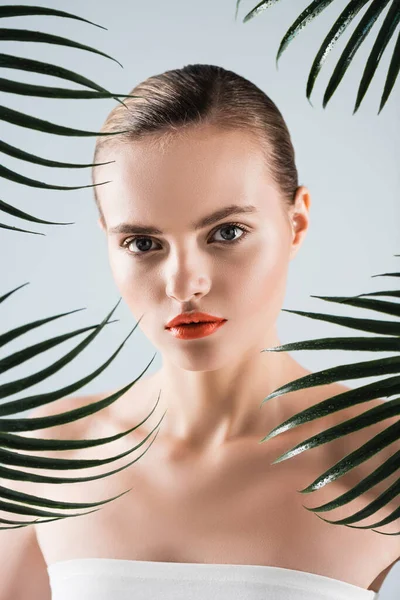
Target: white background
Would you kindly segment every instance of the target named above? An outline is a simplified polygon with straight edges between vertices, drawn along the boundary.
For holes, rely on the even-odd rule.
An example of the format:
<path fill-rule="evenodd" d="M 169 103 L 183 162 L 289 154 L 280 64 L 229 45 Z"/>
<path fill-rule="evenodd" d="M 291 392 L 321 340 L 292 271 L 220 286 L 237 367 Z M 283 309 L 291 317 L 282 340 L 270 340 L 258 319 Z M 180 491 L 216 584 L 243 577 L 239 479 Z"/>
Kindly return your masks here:
<path fill-rule="evenodd" d="M 384 10 L 327 107 L 322 109 L 322 97 L 337 60 L 353 30 L 354 24 L 344 33 L 322 69 L 312 95 L 313 108 L 305 97 L 306 80 L 314 57 L 330 27 L 348 0 L 337 0 L 296 38 L 282 55 L 277 71 L 274 62 L 281 38 L 310 0 L 279 3 L 245 24 L 241 21 L 257 2 L 243 1 L 235 22 L 235 0 L 179 0 L 143 2 L 118 0 L 54 1 L 46 5 L 71 12 L 107 27 L 107 31 L 73 20 L 42 16 L 5 19 L 1 26 L 38 30 L 65 36 L 108 53 L 123 63 L 123 69 L 109 59 L 75 49 L 44 44 L 2 42 L 2 52 L 46 61 L 74 70 L 116 93 L 126 93 L 147 77 L 192 63 L 215 64 L 234 71 L 255 83 L 274 100 L 288 124 L 295 150 L 300 183 L 308 186 L 311 193 L 311 221 L 307 237 L 295 260 L 291 262 L 284 308 L 376 319 L 390 318 L 371 312 L 317 300 L 310 295 L 343 296 L 396 288 L 396 278 L 371 276 L 400 270 L 400 228 L 398 151 L 399 131 L 399 86 L 398 81 L 381 115 L 377 114 L 387 70 L 397 34 L 393 36 L 358 112 L 352 116 L 359 81 L 369 52 L 388 9 Z M 1 305 L 3 331 L 39 319 L 84 307 L 82 311 L 32 331 L 4 348 L 2 357 L 47 338 L 100 322 L 120 298 L 109 268 L 105 236 L 98 227 L 92 190 L 66 191 L 39 190 L 3 180 L 0 199 L 45 220 L 75 223 L 68 226 L 34 225 L 1 212 L 1 223 L 45 233 L 39 236 L 0 229 L 1 295 L 24 283 L 31 282 Z M 2 104 L 52 122 L 81 129 L 99 131 L 115 100 L 56 100 L 3 94 Z M 123 301 L 113 316 L 120 321 L 109 325 L 81 355 L 56 374 L 16 397 L 54 390 L 87 375 L 111 355 L 136 323 Z M 2 139 L 29 152 L 64 162 L 92 162 L 95 138 L 70 138 L 37 132 L 1 122 Z M 122 387 L 139 375 L 157 351 L 138 327 L 114 362 L 96 379 L 76 394 L 84 395 Z M 278 331 L 282 343 L 329 336 L 364 335 L 360 332 L 283 312 L 279 314 Z M 1 155 L 4 165 L 29 177 L 61 185 L 90 185 L 90 170 L 49 169 Z M 312 371 L 346 363 L 383 357 L 388 353 L 296 352 L 294 357 Z M 82 341 L 82 335 L 3 374 L 2 383 L 12 381 L 48 366 Z M 73 88 L 78 86 L 55 78 L 3 69 L 2 77 L 39 84 Z M 400 586 L 400 563 L 391 570 L 381 590 L 381 600 L 397 599 Z M 162 360 L 158 353 L 147 374 L 159 369 Z M 374 381 L 364 379 L 344 382 L 352 387 Z"/>

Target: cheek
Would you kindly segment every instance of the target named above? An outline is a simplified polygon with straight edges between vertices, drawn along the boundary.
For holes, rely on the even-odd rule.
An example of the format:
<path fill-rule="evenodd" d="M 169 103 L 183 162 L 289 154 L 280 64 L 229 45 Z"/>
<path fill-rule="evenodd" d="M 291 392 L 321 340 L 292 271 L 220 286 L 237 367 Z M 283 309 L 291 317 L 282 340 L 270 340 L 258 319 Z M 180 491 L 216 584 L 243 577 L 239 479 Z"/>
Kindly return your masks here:
<path fill-rule="evenodd" d="M 154 282 L 150 277 L 146 276 L 146 272 L 143 266 L 140 266 L 140 260 L 130 256 L 122 249 L 109 246 L 109 262 L 112 275 L 115 283 L 122 297 L 136 318 L 139 318 L 149 308 L 151 300 L 151 295 L 155 293 Z M 143 259 L 142 263 L 147 262 Z"/>
<path fill-rule="evenodd" d="M 245 311 L 250 315 L 254 313 L 267 315 L 272 318 L 276 317 L 279 313 L 286 293 L 286 284 L 289 265 L 289 249 L 284 236 L 268 232 L 258 242 L 241 251 L 237 252 L 237 261 L 224 270 L 223 280 L 229 303 L 232 308 L 232 317 L 235 312 L 234 304 L 236 308 L 236 314 L 240 314 Z"/>
<path fill-rule="evenodd" d="M 112 246 L 109 243 L 108 250 L 109 262 L 111 271 L 115 282 L 122 294 L 127 286 L 131 286 L 135 269 L 132 263 L 133 259 L 129 259 L 124 250 L 118 247 Z"/>

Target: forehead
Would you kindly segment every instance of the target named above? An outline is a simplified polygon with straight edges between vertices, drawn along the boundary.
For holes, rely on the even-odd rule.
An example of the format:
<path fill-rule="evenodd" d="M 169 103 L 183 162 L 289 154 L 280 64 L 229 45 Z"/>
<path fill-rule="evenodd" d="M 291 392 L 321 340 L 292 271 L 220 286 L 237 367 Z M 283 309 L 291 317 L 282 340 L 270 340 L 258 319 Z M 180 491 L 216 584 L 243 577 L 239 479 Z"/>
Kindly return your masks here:
<path fill-rule="evenodd" d="M 162 219 L 167 217 L 184 218 L 184 214 L 191 223 L 195 217 L 232 203 L 257 203 L 257 198 L 278 194 L 269 172 L 264 153 L 254 136 L 244 131 L 235 130 L 223 131 L 209 126 L 162 138 L 162 134 L 138 141 L 118 143 L 107 155 L 106 160 L 116 160 L 111 164 L 98 168 L 96 181 L 111 181 L 96 189 L 107 224 L 111 227 L 130 217 L 137 219 L 154 221 L 158 215 Z"/>

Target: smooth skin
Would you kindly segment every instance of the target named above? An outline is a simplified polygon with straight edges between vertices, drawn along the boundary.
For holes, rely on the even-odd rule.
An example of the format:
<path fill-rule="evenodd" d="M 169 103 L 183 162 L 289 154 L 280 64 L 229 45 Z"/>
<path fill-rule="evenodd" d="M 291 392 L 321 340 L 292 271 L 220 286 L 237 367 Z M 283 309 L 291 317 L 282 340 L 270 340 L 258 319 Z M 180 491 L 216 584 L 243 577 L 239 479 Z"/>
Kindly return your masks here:
<path fill-rule="evenodd" d="M 121 295 L 136 319 L 143 317 L 139 326 L 162 355 L 162 368 L 148 380 L 154 397 L 161 388 L 159 415 L 168 409 L 161 424 L 157 440 L 166 464 L 202 465 L 202 473 L 239 448 L 243 457 L 252 452 L 239 443 L 249 439 L 254 446 L 272 429 L 303 408 L 348 389 L 338 384 L 283 396 L 260 406 L 263 399 L 273 390 L 310 372 L 286 352 L 261 352 L 262 349 L 281 345 L 277 332 L 277 319 L 284 302 L 289 266 L 304 242 L 310 222 L 311 197 L 308 188 L 302 185 L 297 188 L 293 205 L 288 208 L 265 163 L 264 155 L 252 136 L 242 131 L 222 131 L 213 126 L 198 126 L 168 137 L 151 136 L 138 142 L 115 146 L 106 156 L 116 162 L 96 169 L 96 181 L 112 180 L 97 190 L 104 218 L 97 221 L 106 236 L 112 274 Z M 368 588 L 378 592 L 386 575 L 398 559 L 399 545 L 394 543 L 385 560 L 374 566 L 373 550 L 364 556 L 359 552 L 360 542 L 353 530 L 347 541 L 349 556 L 357 555 L 361 561 L 358 574 L 356 562 L 347 574 L 342 561 L 335 566 L 337 578 L 367 587 L 365 573 L 376 571 L 377 575 Z M 194 340 L 178 340 L 165 330 L 166 323 L 179 312 L 197 310 L 228 319 L 213 335 Z M 254 207 L 254 212 L 233 214 L 197 231 L 192 225 L 214 212 L 232 204 Z M 347 441 L 334 444 L 331 454 L 319 448 L 321 458 L 319 474 L 324 471 L 340 448 L 340 459 L 354 447 Z M 325 568 L 312 549 L 304 568 L 323 573 Z M 159 229 L 158 234 L 140 232 L 126 224 L 138 224 Z M 329 528 L 333 550 L 340 528 Z M 356 448 L 365 440 L 365 432 L 352 438 Z M 294 472 L 289 467 L 286 477 L 294 489 Z M 305 428 L 301 434 L 293 434 L 297 442 L 308 437 Z M 310 466 L 301 463 L 302 483 Z M 291 559 L 286 548 L 286 559 L 280 558 L 278 564 L 290 563 Z M 313 515 L 316 541 L 321 533 Z M 332 559 L 327 575 L 335 577 Z M 130 405 L 127 401 L 125 409 L 129 424 Z M 338 518 L 337 511 L 330 511 L 330 519 Z M 308 434 L 321 430 L 313 424 Z M 292 447 L 288 433 L 285 449 Z M 356 406 L 354 415 L 366 409 Z M 303 510 L 297 522 L 306 520 Z M 183 469 L 185 482 L 187 487 L 188 472 Z M 242 238 L 236 245 L 227 240 Z M 331 488 L 325 498 L 333 498 Z M 237 470 L 229 477 L 240 477 Z M 281 465 L 283 481 L 286 467 Z M 174 489 L 180 489 L 177 478 Z M 322 536 L 327 540 L 328 530 Z"/>
<path fill-rule="evenodd" d="M 394 452 L 393 448 L 368 461 L 369 467 L 322 488 L 311 501 L 297 493 L 330 466 L 390 424 L 393 419 L 273 466 L 276 457 L 316 432 L 383 402 L 379 399 L 361 407 L 352 407 L 324 423 L 314 422 L 288 432 L 263 444 L 257 444 L 270 430 L 300 410 L 349 388 L 335 384 L 287 394 L 261 405 L 262 400 L 273 390 L 310 372 L 286 353 L 261 351 L 281 344 L 276 331 L 277 319 L 284 302 L 289 265 L 301 247 L 309 226 L 310 194 L 306 186 L 298 186 L 294 205 L 288 210 L 266 166 L 260 149 L 246 133 L 203 126 L 160 141 L 156 137 L 107 149 L 105 160 L 117 161 L 95 169 L 96 182 L 112 180 L 97 189 L 105 221 L 98 221 L 106 237 L 112 274 L 124 300 L 149 340 L 162 353 L 162 369 L 142 379 L 108 409 L 69 425 L 26 433 L 39 438 L 86 439 L 118 434 L 147 417 L 162 389 L 157 414 L 129 439 L 123 437 L 115 446 L 62 454 L 65 458 L 105 458 L 131 448 L 153 429 L 166 409 L 155 444 L 134 465 L 115 476 L 89 483 L 64 486 L 31 486 L 2 480 L 1 485 L 56 500 L 93 502 L 110 498 L 132 487 L 134 491 L 90 515 L 17 530 L 0 531 L 0 563 L 7 573 L 0 586 L 0 600 L 44 600 L 51 597 L 46 565 L 71 558 L 96 557 L 166 561 L 273 565 L 328 576 L 376 591 L 399 556 L 399 537 L 380 536 L 367 530 L 349 529 L 326 524 L 302 506 L 317 506 L 347 490 Z M 166 323 L 180 312 L 195 309 L 228 319 L 226 323 L 210 336 L 194 340 L 178 340 L 165 330 Z M 67 398 L 33 411 L 31 417 L 42 417 L 86 405 L 112 393 L 108 392 L 94 396 Z M 191 224 L 230 204 L 255 206 L 255 213 L 233 214 L 196 231 Z M 333 520 L 357 512 L 393 482 L 393 477 L 343 511 L 330 511 L 326 517 Z M 121 223 L 153 225 L 163 232 L 132 239 L 135 231 L 113 232 Z M 127 463 L 129 458 L 107 468 L 103 472 Z M 380 530 L 396 531 L 396 523 Z M 93 469 L 79 474 L 94 475 Z M 229 240 L 243 238 L 236 244 Z"/>
<path fill-rule="evenodd" d="M 112 275 L 121 294 L 136 319 L 145 314 L 139 326 L 162 355 L 163 365 L 157 375 L 161 389 L 160 411 L 168 410 L 161 426 L 160 435 L 185 445 L 199 454 L 217 454 L 228 441 L 246 436 L 260 436 L 285 419 L 285 403 L 266 403 L 260 412 L 259 407 L 264 397 L 299 374 L 301 367 L 288 353 L 260 351 L 281 344 L 276 331 L 276 322 L 284 300 L 289 264 L 302 245 L 309 225 L 310 193 L 304 185 L 297 189 L 294 206 L 288 212 L 277 186 L 268 172 L 260 148 L 248 134 L 240 131 L 221 131 L 211 126 L 203 127 L 175 137 L 162 150 L 155 146 L 154 139 L 118 146 L 111 152 L 115 163 L 96 170 L 96 181 L 112 180 L 97 189 L 105 220 L 98 223 L 106 234 Z M 228 319 L 218 331 L 207 337 L 189 341 L 176 339 L 164 327 L 171 318 L 186 310 L 198 310 Z M 231 204 L 254 206 L 254 213 L 233 214 L 195 232 L 191 224 Z M 114 232 L 122 223 L 137 223 L 156 227 L 164 233 L 131 240 L 134 229 L 129 233 Z"/>

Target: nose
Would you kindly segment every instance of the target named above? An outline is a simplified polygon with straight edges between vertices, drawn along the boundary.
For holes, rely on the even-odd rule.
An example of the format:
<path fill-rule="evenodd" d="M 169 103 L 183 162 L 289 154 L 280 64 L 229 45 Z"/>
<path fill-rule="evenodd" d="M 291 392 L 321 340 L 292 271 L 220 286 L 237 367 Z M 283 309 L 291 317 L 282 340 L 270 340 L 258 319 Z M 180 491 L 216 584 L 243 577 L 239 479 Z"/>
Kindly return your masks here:
<path fill-rule="evenodd" d="M 197 299 L 208 293 L 211 284 L 211 280 L 205 260 L 200 256 L 198 251 L 188 252 L 186 249 L 171 255 L 171 260 L 167 267 L 166 284 L 166 294 L 180 303 L 188 302 L 194 295 Z"/>

